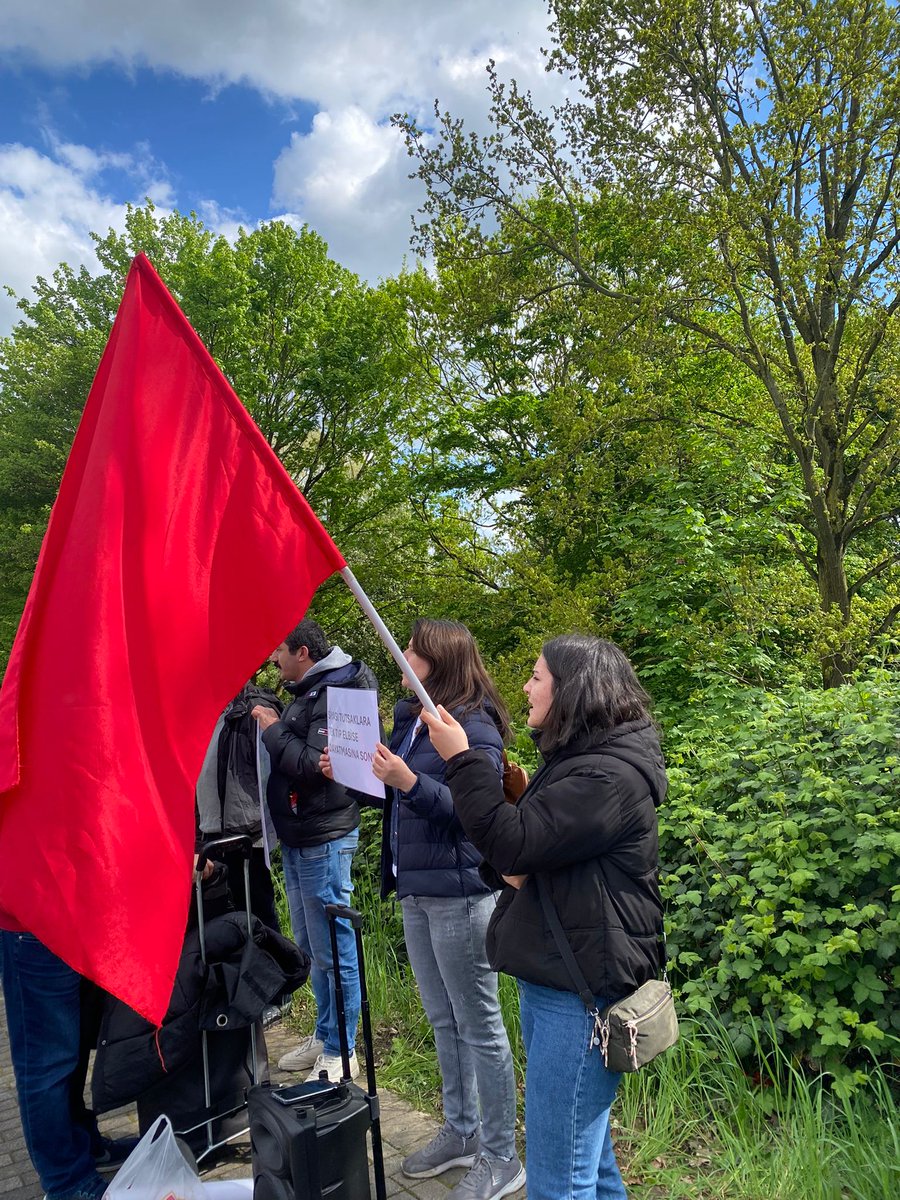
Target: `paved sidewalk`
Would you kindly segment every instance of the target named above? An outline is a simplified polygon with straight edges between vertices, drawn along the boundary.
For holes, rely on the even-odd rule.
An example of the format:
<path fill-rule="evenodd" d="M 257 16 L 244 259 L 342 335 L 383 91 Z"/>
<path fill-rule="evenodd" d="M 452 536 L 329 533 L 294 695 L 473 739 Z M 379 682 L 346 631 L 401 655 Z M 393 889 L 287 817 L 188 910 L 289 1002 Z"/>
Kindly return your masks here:
<path fill-rule="evenodd" d="M 448 1191 L 463 1175 L 461 1168 L 450 1171 L 438 1178 L 415 1181 L 406 1179 L 400 1172 L 400 1160 L 428 1140 L 438 1129 L 438 1121 L 419 1112 L 390 1092 L 379 1092 L 381 1099 L 381 1121 L 388 1196 L 403 1200 L 445 1200 Z M 6 1027 L 5 1010 L 0 999 L 0 1196 L 18 1200 L 41 1200 L 42 1192 L 23 1143 Z M 296 1037 L 279 1025 L 266 1034 L 273 1082 L 299 1081 L 300 1076 L 280 1072 L 275 1065 L 279 1057 L 296 1043 Z M 234 1156 L 204 1175 L 204 1180 L 249 1177 L 251 1173 L 249 1146 L 245 1145 L 234 1152 Z M 121 1136 L 138 1133 L 135 1109 L 132 1105 L 100 1118 L 101 1130 L 108 1136 Z M 517 1200 L 525 1200 L 523 1191 L 517 1194 Z"/>

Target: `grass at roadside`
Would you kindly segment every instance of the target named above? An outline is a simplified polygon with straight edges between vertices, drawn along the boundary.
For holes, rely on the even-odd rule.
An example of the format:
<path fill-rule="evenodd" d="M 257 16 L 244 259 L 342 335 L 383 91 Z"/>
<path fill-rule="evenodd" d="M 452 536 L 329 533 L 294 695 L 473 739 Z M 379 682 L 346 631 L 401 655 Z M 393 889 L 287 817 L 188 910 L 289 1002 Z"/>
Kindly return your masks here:
<path fill-rule="evenodd" d="M 874 1069 L 868 1083 L 847 1100 L 835 1096 L 822 1078 L 780 1056 L 765 1065 L 759 1077 L 749 1077 L 720 1024 L 683 1022 L 681 1043 L 645 1070 L 625 1079 L 616 1108 L 619 1151 L 631 1192 L 636 1198 L 683 1200 L 889 1200 L 900 1195 L 900 1125 L 896 1102 L 884 1073 Z"/>

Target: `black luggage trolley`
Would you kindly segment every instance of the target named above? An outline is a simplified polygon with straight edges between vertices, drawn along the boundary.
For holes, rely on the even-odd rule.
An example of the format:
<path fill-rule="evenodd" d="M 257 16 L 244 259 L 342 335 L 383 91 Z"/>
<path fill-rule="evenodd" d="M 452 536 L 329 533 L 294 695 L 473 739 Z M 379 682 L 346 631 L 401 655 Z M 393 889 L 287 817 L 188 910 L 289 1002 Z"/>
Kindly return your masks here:
<path fill-rule="evenodd" d="M 138 1119 L 142 1131 L 162 1112 L 168 1115 L 182 1147 L 190 1150 L 198 1166 L 228 1144 L 249 1133 L 246 1096 L 249 1089 L 268 1077 L 268 1064 L 261 1022 L 234 1029 L 223 1028 L 221 1016 L 218 1020 L 219 1028 L 211 1031 L 200 1025 L 201 1073 L 193 1062 L 155 1085 L 138 1098 Z M 242 854 L 246 903 L 247 938 L 251 937 L 253 917 L 250 904 L 249 866 L 252 840 L 248 835 L 215 838 L 202 844 L 196 865 L 195 902 L 200 953 L 203 965 L 208 967 L 206 925 L 202 874 L 207 863 L 216 853 L 235 852 Z M 215 1044 L 214 1054 L 210 1052 L 210 1038 Z"/>

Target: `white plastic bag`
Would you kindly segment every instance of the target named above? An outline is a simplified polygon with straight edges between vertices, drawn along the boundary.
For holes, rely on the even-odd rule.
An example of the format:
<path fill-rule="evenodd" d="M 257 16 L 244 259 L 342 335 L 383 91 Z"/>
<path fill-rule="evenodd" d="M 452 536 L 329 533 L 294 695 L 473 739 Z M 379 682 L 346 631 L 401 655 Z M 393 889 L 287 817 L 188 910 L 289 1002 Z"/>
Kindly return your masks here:
<path fill-rule="evenodd" d="M 199 1177 L 183 1156 L 176 1142 L 171 1123 L 167 1116 L 161 1116 L 146 1133 L 121 1167 L 105 1195 L 106 1200 L 206 1200 L 205 1188 Z"/>

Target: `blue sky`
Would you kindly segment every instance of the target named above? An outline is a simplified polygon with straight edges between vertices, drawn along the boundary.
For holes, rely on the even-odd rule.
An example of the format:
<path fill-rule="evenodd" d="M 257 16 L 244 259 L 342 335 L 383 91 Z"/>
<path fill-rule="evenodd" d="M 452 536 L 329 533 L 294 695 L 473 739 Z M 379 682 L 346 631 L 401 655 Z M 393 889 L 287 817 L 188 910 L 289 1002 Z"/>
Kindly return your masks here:
<path fill-rule="evenodd" d="M 144 0 L 4 0 L 0 6 L 0 283 L 26 295 L 38 273 L 47 276 L 60 262 L 94 265 L 90 232 L 122 227 L 126 202 L 141 203 L 148 194 L 162 210 L 196 211 L 210 227 L 227 236 L 275 217 L 311 226 L 326 239 L 334 258 L 371 281 L 398 271 L 409 254 L 410 221 L 422 198 L 401 139 L 389 121 L 392 113 L 406 110 L 427 124 L 435 98 L 472 128 L 485 128 L 485 63 L 494 57 L 502 74 L 532 89 L 541 104 L 558 100 L 563 84 L 544 72 L 540 47 L 549 43 L 544 0 L 459 0 L 410 6 L 405 0 Z M 16 319 L 13 301 L 0 293 L 0 336 Z"/>
<path fill-rule="evenodd" d="M 148 163 L 164 168 L 182 208 L 196 207 L 212 196 L 223 207 L 250 216 L 268 214 L 272 189 L 272 165 L 292 132 L 308 133 L 316 110 L 313 104 L 265 95 L 245 84 L 230 84 L 216 89 L 207 82 L 145 67 L 127 72 L 120 66 L 106 63 L 91 70 L 68 71 L 15 66 L 6 61 L 0 69 L 0 142 L 51 147 L 49 131 L 65 143 L 92 146 L 105 152 L 130 156 L 139 145 L 146 144 Z M 131 199 L 133 191 L 126 171 L 108 170 L 108 187 L 119 200 Z"/>

